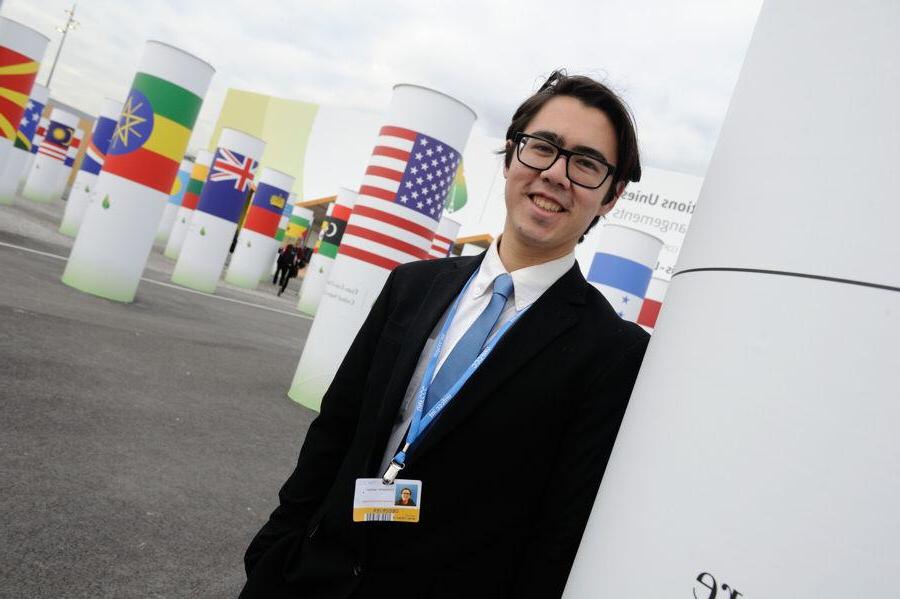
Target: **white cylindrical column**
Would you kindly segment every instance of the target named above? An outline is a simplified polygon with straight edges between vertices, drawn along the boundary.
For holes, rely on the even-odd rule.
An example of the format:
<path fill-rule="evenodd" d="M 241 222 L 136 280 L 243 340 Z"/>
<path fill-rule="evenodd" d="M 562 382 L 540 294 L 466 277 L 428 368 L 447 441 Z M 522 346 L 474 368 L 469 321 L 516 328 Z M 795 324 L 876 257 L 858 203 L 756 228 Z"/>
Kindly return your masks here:
<path fill-rule="evenodd" d="M 213 154 L 205 150 L 199 150 L 192 168 L 187 189 L 176 212 L 176 216 L 169 235 L 163 255 L 173 260 L 177 259 L 179 254 L 201 195 L 204 184 L 209 174 L 209 169 L 213 159 Z"/>
<path fill-rule="evenodd" d="M 316 314 L 336 257 L 350 216 L 357 197 L 356 192 L 346 188 L 340 188 L 330 213 L 323 222 L 322 231 L 301 286 L 297 307 L 299 311 L 312 316 Z"/>
<path fill-rule="evenodd" d="M 330 277 L 292 383 L 288 396 L 307 407 L 318 409 L 322 397 L 391 270 L 400 264 L 426 258 L 476 114 L 472 110 L 454 98 L 433 90 L 413 85 L 397 85 L 370 159 Z"/>
<path fill-rule="evenodd" d="M 892 570 L 900 558 L 899 404 L 896 375 L 900 353 L 900 247 L 897 239 L 900 205 L 895 196 L 900 148 L 896 137 L 900 99 L 900 60 L 900 4 L 891 0 L 856 3 L 793 2 L 764 2 L 681 254 L 566 589 L 566 598 L 675 596 L 700 598 L 815 597 L 819 599 L 897 596 Z"/>
<path fill-rule="evenodd" d="M 194 162 L 187 158 L 181 161 L 180 167 L 175 179 L 156 234 L 155 241 L 161 243 L 166 244 L 177 216 L 178 210 L 181 205 L 190 181 L 191 172 L 194 166 Z"/>
<path fill-rule="evenodd" d="M 429 258 L 443 258 L 448 257 L 462 224 L 444 215 L 441 219 L 433 238 L 429 253 Z"/>
<path fill-rule="evenodd" d="M 149 41 L 146 47 L 105 159 L 104 166 L 97 183 L 97 201 L 89 205 L 62 279 L 64 283 L 86 292 L 119 301 L 132 302 L 169 194 L 214 70 L 209 64 L 181 50 L 159 42 Z"/>
<path fill-rule="evenodd" d="M 277 251 L 279 243 L 275 238 L 281 216 L 284 211 L 290 191 L 294 184 L 294 177 L 273 169 L 264 168 L 260 176 L 258 185 L 245 219 L 225 277 L 227 283 L 254 290 L 270 265 L 272 255 Z"/>
<path fill-rule="evenodd" d="M 32 92 L 20 121 L 13 146 L 7 157 L 6 164 L 0 164 L 0 204 L 13 204 L 18 186 L 25 175 L 28 165 L 42 113 L 49 97 L 49 90 L 45 86 L 35 83 Z"/>
<path fill-rule="evenodd" d="M 49 39 L 37 31 L 5 17 L 0 17 L 0 85 L 3 101 L 0 105 L 0 167 L 5 165 L 16 138 L 16 132 L 27 106 L 37 74 L 47 46 Z"/>
<path fill-rule="evenodd" d="M 266 145 L 262 140 L 242 132 L 227 128 L 222 130 L 217 150 L 200 198 L 171 277 L 172 282 L 200 291 L 214 293 L 220 277 L 246 201 L 259 159 Z"/>
<path fill-rule="evenodd" d="M 77 116 L 54 107 L 51 112 L 50 119 L 45 136 L 40 145 L 22 191 L 22 196 L 29 200 L 40 203 L 49 203 L 60 199 L 65 182 L 65 177 L 69 170 L 65 165 L 68 150 L 75 136 L 75 130 L 79 120 Z"/>
<path fill-rule="evenodd" d="M 61 224 L 59 228 L 60 233 L 71 236 L 76 235 L 88 205 L 95 197 L 96 182 L 103 165 L 111 140 L 123 106 L 121 102 L 109 98 L 105 99 L 93 128 L 82 163 L 66 202 L 66 206 Z"/>
<path fill-rule="evenodd" d="M 636 322 L 646 292 L 657 264 L 657 260 L 663 245 L 662 240 L 643 232 L 620 225 L 606 225 L 601 232 L 588 274 L 587 278 L 603 295 L 621 317 L 632 322 Z"/>

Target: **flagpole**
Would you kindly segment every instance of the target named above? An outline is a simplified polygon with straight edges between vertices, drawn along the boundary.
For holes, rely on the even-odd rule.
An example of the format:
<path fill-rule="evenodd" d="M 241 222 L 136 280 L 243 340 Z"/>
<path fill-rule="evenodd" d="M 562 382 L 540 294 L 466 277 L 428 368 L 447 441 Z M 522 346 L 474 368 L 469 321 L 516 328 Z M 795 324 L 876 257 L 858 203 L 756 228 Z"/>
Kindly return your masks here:
<path fill-rule="evenodd" d="M 65 42 L 68 31 L 77 28 L 80 24 L 74 20 L 74 16 L 77 4 L 73 4 L 72 8 L 64 11 L 68 14 L 67 23 L 61 28 L 57 27 L 56 29 L 63 34 L 48 76 L 45 86 L 49 88 L 62 49 Z"/>

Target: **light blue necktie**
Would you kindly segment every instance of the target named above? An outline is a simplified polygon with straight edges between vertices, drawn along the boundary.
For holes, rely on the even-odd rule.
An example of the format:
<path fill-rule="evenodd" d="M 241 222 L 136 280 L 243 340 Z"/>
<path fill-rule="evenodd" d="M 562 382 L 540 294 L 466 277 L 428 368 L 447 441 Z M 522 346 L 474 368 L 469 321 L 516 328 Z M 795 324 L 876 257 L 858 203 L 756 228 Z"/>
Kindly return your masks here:
<path fill-rule="evenodd" d="M 510 274 L 504 273 L 496 278 L 493 283 L 493 293 L 488 305 L 455 346 L 435 376 L 429 389 L 425 400 L 424 413 L 428 412 L 433 406 L 463 374 L 479 355 L 498 321 L 508 298 L 513 290 L 513 282 Z"/>

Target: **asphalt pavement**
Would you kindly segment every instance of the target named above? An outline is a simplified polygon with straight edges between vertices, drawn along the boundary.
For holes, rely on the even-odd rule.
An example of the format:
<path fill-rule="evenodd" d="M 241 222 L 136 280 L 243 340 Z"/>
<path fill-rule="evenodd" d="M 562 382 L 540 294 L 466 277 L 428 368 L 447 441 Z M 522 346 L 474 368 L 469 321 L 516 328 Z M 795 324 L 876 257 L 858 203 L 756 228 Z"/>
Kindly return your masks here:
<path fill-rule="evenodd" d="M 276 504 L 278 488 L 293 468 L 299 446 L 315 413 L 292 402 L 285 396 L 312 321 L 295 311 L 299 282 L 294 280 L 283 298 L 266 282 L 255 292 L 224 285 L 213 295 L 192 292 L 167 282 L 173 265 L 155 248 L 133 304 L 122 304 L 82 293 L 59 282 L 73 240 L 56 232 L 64 204 L 36 205 L 20 199 L 15 206 L 0 205 L 0 598 L 117 598 L 236 597 L 244 580 L 242 557 L 246 546 Z"/>

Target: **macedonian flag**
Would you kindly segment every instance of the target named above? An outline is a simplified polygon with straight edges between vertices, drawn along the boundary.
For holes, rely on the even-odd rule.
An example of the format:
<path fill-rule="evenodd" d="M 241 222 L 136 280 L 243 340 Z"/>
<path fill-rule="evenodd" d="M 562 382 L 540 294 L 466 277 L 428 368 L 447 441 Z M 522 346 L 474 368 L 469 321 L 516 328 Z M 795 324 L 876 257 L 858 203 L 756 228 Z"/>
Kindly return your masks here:
<path fill-rule="evenodd" d="M 136 76 L 117 125 L 113 133 L 103 170 L 157 190 L 169 195 L 202 103 L 202 98 L 187 90 L 170 82 L 148 74 L 139 72 Z"/>
<path fill-rule="evenodd" d="M 8 48 L 0 46 L 0 136 L 9 140 L 14 141 L 16 137 L 16 132 L 25 110 L 39 67 L 39 63 L 27 57 Z"/>

